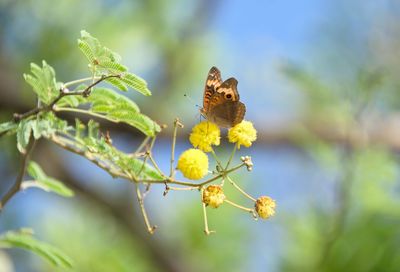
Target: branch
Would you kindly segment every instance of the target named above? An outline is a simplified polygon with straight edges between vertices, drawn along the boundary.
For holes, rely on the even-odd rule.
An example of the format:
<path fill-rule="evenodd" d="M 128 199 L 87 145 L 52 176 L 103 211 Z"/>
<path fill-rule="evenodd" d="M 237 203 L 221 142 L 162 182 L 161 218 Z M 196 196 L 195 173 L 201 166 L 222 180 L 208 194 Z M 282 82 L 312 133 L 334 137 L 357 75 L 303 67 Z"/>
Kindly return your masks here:
<path fill-rule="evenodd" d="M 21 190 L 21 186 L 26 170 L 30 155 L 34 147 L 36 141 L 31 135 L 31 137 L 27 146 L 25 154 L 23 154 L 21 160 L 20 169 L 15 182 L 8 192 L 4 195 L 0 201 L 0 213 L 4 207 L 7 203 L 15 194 Z"/>
<path fill-rule="evenodd" d="M 98 159 L 98 158 L 94 156 L 94 154 L 84 150 L 76 147 L 73 143 L 74 142 L 69 143 L 67 139 L 55 136 L 56 135 L 52 135 L 47 138 L 47 139 L 64 149 L 71 152 L 84 157 L 104 170 L 110 174 L 113 178 L 118 177 L 130 180 L 130 177 L 124 173 L 115 169 L 114 170 L 112 166 L 106 164 Z"/>
<path fill-rule="evenodd" d="M 172 246 L 158 239 L 154 239 L 145 231 L 141 224 L 137 224 L 140 220 L 139 213 L 134 212 L 131 208 L 133 207 L 132 202 L 121 196 L 116 199 L 100 194 L 96 190 L 92 190 L 86 186 L 83 186 L 81 181 L 71 174 L 71 171 L 66 166 L 65 162 L 60 156 L 61 153 L 51 148 L 51 145 L 43 144 L 35 153 L 38 157 L 38 162 L 40 162 L 48 168 L 50 174 L 55 176 L 64 182 L 80 196 L 79 201 L 88 202 L 95 205 L 97 209 L 101 210 L 108 214 L 117 222 L 118 226 L 128 231 L 128 235 L 141 245 L 141 249 L 151 258 L 153 264 L 161 271 L 175 272 L 192 271 L 193 269 L 184 258 L 183 250 L 175 245 L 173 247 L 174 250 L 170 250 Z"/>
<path fill-rule="evenodd" d="M 73 142 L 63 137 L 53 135 L 45 138 L 47 139 L 64 149 L 71 152 L 84 157 L 98 166 L 107 172 L 113 177 L 119 177 L 136 183 L 163 184 L 173 184 L 186 186 L 190 187 L 199 188 L 214 181 L 219 179 L 236 170 L 246 165 L 246 163 L 242 163 L 225 171 L 220 174 L 200 183 L 193 183 L 181 181 L 169 178 L 164 175 L 167 178 L 160 180 L 146 180 L 148 179 L 135 180 L 130 176 L 116 168 L 111 165 L 107 164 L 102 161 L 94 154 L 88 151 L 79 148 L 75 146 Z"/>
<path fill-rule="evenodd" d="M 14 121 L 18 122 L 24 119 L 37 114 L 41 112 L 52 111 L 57 102 L 66 96 L 70 96 L 75 95 L 79 96 L 88 97 L 90 94 L 92 88 L 96 85 L 105 80 L 109 78 L 118 77 L 120 77 L 120 75 L 109 75 L 107 76 L 103 76 L 88 86 L 82 91 L 76 92 L 69 92 L 68 88 L 63 87 L 60 89 L 60 93 L 59 94 L 50 104 L 37 107 L 29 111 L 22 114 L 15 113 L 14 116 Z"/>

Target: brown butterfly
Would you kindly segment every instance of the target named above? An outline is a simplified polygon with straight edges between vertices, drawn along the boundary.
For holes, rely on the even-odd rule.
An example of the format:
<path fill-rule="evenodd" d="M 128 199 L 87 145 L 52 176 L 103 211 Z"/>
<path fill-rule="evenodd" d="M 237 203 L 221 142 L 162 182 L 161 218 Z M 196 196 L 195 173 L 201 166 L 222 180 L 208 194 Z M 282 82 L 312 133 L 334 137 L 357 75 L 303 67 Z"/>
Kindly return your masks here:
<path fill-rule="evenodd" d="M 243 120 L 246 110 L 245 105 L 239 101 L 240 97 L 237 88 L 238 81 L 232 77 L 222 82 L 220 71 L 216 67 L 212 67 L 208 74 L 205 87 L 203 99 L 203 108 L 199 110 L 205 118 L 221 127 L 225 127 L 227 128 L 232 127 L 239 123 Z"/>

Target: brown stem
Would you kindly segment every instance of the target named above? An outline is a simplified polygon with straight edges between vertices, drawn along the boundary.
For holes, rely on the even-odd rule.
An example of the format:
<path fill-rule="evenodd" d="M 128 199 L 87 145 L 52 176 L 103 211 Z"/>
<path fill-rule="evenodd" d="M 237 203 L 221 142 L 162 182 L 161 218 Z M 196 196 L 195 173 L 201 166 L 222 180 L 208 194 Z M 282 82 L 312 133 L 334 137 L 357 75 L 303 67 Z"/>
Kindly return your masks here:
<path fill-rule="evenodd" d="M 120 75 L 109 75 L 107 76 L 103 76 L 88 86 L 82 91 L 76 92 L 68 92 L 68 90 L 64 88 L 61 88 L 59 94 L 51 103 L 47 105 L 43 105 L 30 110 L 29 111 L 22 114 L 15 113 L 14 116 L 14 121 L 18 122 L 21 120 L 37 114 L 40 112 L 51 111 L 57 102 L 61 100 L 63 97 L 68 96 L 77 95 L 85 97 L 89 97 L 91 89 L 96 85 L 105 80 L 109 78 L 118 77 L 120 77 Z"/>
<path fill-rule="evenodd" d="M 4 207 L 7 203 L 16 193 L 20 191 L 22 182 L 25 174 L 30 155 L 34 147 L 36 140 L 31 136 L 31 137 L 26 148 L 26 152 L 22 155 L 21 160 L 19 172 L 16 179 L 15 183 L 13 185 L 5 195 L 1 198 L 0 203 L 0 213 Z"/>

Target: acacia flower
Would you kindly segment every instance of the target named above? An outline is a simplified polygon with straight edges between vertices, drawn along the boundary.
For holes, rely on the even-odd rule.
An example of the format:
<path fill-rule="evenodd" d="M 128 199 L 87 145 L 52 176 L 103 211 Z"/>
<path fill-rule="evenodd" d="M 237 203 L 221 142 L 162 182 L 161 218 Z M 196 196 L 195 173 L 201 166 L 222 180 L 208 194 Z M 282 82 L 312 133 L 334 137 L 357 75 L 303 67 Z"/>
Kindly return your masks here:
<path fill-rule="evenodd" d="M 241 144 L 242 145 L 246 147 L 250 147 L 253 141 L 255 141 L 257 137 L 257 132 L 254 127 L 252 123 L 249 121 L 245 121 L 245 120 L 240 123 L 229 129 L 228 134 L 228 138 L 231 143 L 237 143 L 239 149 Z"/>
<path fill-rule="evenodd" d="M 257 213 L 262 219 L 266 219 L 274 215 L 275 213 L 275 209 L 276 205 L 275 200 L 267 196 L 260 196 L 256 201 L 255 205 L 255 209 Z"/>
<path fill-rule="evenodd" d="M 208 170 L 208 158 L 206 154 L 200 150 L 191 148 L 185 151 L 181 154 L 178 160 L 177 169 L 179 169 L 185 177 L 189 179 L 196 180 L 203 178 L 207 174 Z"/>
<path fill-rule="evenodd" d="M 218 185 L 209 185 L 203 192 L 202 200 L 206 205 L 211 207 L 213 208 L 217 208 L 224 202 L 225 198 L 225 196 L 222 187 Z"/>
<path fill-rule="evenodd" d="M 219 127 L 215 124 L 211 122 L 207 121 L 204 121 L 194 126 L 190 135 L 189 139 L 193 146 L 205 152 L 210 152 L 212 149 L 211 145 L 216 145 L 217 147 L 220 143 L 220 131 Z"/>

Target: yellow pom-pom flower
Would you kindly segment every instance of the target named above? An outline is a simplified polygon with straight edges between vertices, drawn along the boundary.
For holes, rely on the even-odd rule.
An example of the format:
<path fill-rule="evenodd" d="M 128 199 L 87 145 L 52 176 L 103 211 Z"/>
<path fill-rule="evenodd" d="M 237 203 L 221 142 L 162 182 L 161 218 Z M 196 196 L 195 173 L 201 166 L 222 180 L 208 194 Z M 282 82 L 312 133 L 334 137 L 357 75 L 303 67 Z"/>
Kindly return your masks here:
<path fill-rule="evenodd" d="M 220 143 L 220 131 L 219 127 L 215 124 L 211 122 L 207 121 L 204 121 L 194 126 L 190 135 L 189 139 L 193 146 L 205 152 L 210 152 L 212 149 L 211 145 L 215 145 L 218 146 Z"/>
<path fill-rule="evenodd" d="M 266 219 L 274 215 L 275 213 L 275 209 L 276 205 L 275 200 L 267 196 L 260 196 L 256 201 L 255 205 L 255 209 L 260 218 L 265 219 Z"/>
<path fill-rule="evenodd" d="M 213 208 L 217 208 L 224 202 L 225 198 L 225 196 L 222 187 L 218 185 L 209 185 L 203 192 L 202 200 L 206 205 L 211 207 Z"/>
<path fill-rule="evenodd" d="M 179 169 L 185 177 L 189 179 L 196 180 L 203 178 L 208 172 L 208 158 L 205 153 L 198 149 L 188 149 L 181 154 L 178 160 L 177 169 Z"/>
<path fill-rule="evenodd" d="M 229 128 L 228 134 L 228 138 L 231 143 L 237 143 L 239 149 L 241 145 L 242 145 L 246 147 L 250 147 L 253 141 L 255 141 L 257 137 L 257 132 L 254 127 L 252 123 L 248 121 L 243 121 L 230 129 Z"/>

